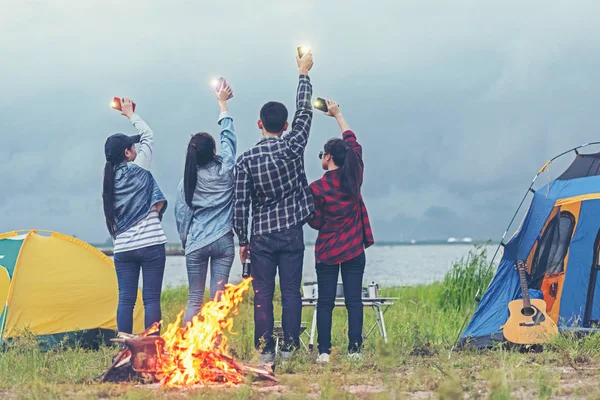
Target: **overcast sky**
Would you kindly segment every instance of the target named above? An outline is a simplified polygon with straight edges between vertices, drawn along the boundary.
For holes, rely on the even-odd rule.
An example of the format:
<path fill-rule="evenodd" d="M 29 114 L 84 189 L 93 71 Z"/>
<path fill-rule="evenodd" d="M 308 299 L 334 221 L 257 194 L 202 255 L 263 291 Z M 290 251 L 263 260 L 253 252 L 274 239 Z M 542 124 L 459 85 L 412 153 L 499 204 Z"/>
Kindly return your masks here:
<path fill-rule="evenodd" d="M 0 99 L 0 231 L 32 228 L 57 230 L 93 242 L 103 242 L 108 236 L 103 220 L 101 197 L 104 140 L 113 132 L 135 133 L 130 123 L 107 105 L 113 96 L 130 96 L 138 105 L 137 111 L 155 131 L 156 145 L 153 173 L 170 203 L 163 225 L 171 242 L 177 240 L 173 215 L 176 185 L 182 176 L 186 145 L 191 133 L 206 131 L 218 135 L 216 100 L 207 85 L 212 77 L 226 75 L 236 94 L 229 107 L 235 122 L 241 152 L 260 140 L 256 122 L 261 105 L 268 100 L 284 101 L 292 115 L 297 78 L 295 46 L 307 42 L 313 49 L 315 64 L 311 74 L 315 95 L 336 99 L 364 147 L 366 170 L 363 191 L 377 240 L 400 240 L 470 236 L 481 239 L 499 238 L 537 169 L 548 159 L 567 148 L 599 139 L 600 32 L 597 28 L 600 2 L 594 1 L 323 1 L 220 1 L 92 0 L 0 1 L 0 80 L 2 92 Z M 322 175 L 317 155 L 326 140 L 339 134 L 335 121 L 316 112 L 305 157 L 310 181 Z"/>

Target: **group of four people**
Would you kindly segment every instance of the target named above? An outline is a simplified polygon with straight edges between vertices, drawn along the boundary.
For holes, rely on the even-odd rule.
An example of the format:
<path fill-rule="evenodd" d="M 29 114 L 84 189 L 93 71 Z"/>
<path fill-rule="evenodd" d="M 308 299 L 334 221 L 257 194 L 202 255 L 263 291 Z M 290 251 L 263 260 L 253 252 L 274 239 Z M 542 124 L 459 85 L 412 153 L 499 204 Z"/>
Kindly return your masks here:
<path fill-rule="evenodd" d="M 349 354 L 355 357 L 361 350 L 363 321 L 362 284 L 366 260 L 364 249 L 374 243 L 366 208 L 360 192 L 363 178 L 362 149 L 335 101 L 327 100 L 328 114 L 336 119 L 342 131 L 342 138 L 328 140 L 319 156 L 325 175 L 309 185 L 305 174 L 304 157 L 313 115 L 311 82 L 308 74 L 314 64 L 310 51 L 297 59 L 299 74 L 295 114 L 289 134 L 287 108 L 279 102 L 268 102 L 262 107 L 258 122 L 263 138 L 236 160 L 237 141 L 232 118 L 228 113 L 227 102 L 232 96 L 232 88 L 224 81 L 216 93 L 221 112 L 219 116 L 221 152 L 217 154 L 215 139 L 208 133 L 197 133 L 189 140 L 183 178 L 178 186 L 175 213 L 178 231 L 185 251 L 189 290 L 184 322 L 188 323 L 202 308 L 208 265 L 210 261 L 210 297 L 214 298 L 225 288 L 235 256 L 234 230 L 238 237 L 241 262 L 251 259 L 254 298 L 255 344 L 265 362 L 273 361 L 275 352 L 273 300 L 276 274 L 279 271 L 282 299 L 282 324 L 284 335 L 281 357 L 288 358 L 299 345 L 302 306 L 300 290 L 305 249 L 303 231 L 305 222 L 319 231 L 315 251 L 318 285 L 317 319 L 319 362 L 328 362 L 331 349 L 331 325 L 338 276 L 341 271 L 349 323 Z M 143 297 L 146 327 L 161 320 L 160 296 L 166 258 L 165 249 L 167 238 L 160 223 L 168 203 L 150 172 L 154 147 L 153 132 L 135 111 L 130 99 L 122 99 L 122 114 L 129 118 L 140 135 L 113 134 L 106 140 L 103 203 L 107 227 L 114 241 L 114 259 L 119 289 L 117 323 L 119 331 L 131 333 L 140 269 L 143 277 Z M 252 216 L 250 239 L 247 232 L 250 212 Z"/>

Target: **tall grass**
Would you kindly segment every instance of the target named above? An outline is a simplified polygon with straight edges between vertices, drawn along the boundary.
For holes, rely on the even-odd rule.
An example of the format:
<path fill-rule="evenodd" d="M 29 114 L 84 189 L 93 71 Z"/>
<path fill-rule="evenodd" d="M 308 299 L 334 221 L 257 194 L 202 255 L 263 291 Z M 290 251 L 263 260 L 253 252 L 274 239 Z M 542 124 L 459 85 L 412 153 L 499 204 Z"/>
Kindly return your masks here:
<path fill-rule="evenodd" d="M 453 263 L 452 267 L 445 277 L 442 283 L 443 289 L 442 295 L 439 299 L 440 306 L 446 310 L 457 310 L 461 311 L 470 309 L 476 297 L 482 295 L 492 279 L 494 272 L 494 266 L 488 261 L 487 254 L 487 249 L 485 245 L 478 245 L 465 257 Z"/>

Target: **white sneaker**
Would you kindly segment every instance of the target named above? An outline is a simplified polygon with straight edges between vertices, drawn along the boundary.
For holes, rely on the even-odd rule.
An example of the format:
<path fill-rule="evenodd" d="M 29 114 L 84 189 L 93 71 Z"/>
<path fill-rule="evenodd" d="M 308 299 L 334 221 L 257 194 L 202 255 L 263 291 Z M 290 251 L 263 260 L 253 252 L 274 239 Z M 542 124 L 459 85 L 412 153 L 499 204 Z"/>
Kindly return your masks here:
<path fill-rule="evenodd" d="M 363 357 L 361 353 L 352 353 L 348 354 L 348 359 L 355 362 L 362 361 L 363 359 Z"/>
<path fill-rule="evenodd" d="M 320 364 L 325 364 L 329 363 L 330 359 L 330 355 L 326 353 L 322 353 L 321 355 L 320 353 L 316 361 L 316 362 Z"/>

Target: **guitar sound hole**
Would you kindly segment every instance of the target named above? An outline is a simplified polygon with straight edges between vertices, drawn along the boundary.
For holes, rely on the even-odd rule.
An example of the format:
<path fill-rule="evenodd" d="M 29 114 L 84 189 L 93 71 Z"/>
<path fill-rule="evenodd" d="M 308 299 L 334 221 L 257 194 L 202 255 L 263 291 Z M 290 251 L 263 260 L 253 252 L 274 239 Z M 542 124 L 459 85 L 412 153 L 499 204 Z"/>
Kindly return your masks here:
<path fill-rule="evenodd" d="M 530 317 L 536 314 L 536 312 L 534 308 L 532 307 L 525 307 L 527 308 L 522 308 L 521 313 L 525 316 Z"/>

